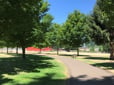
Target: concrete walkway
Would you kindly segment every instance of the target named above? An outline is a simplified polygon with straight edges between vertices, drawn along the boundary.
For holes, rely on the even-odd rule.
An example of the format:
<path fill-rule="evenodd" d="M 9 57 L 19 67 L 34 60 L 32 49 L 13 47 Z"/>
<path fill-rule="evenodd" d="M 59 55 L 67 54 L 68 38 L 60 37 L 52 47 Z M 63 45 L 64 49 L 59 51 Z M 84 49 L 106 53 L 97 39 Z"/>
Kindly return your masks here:
<path fill-rule="evenodd" d="M 47 55 L 49 56 L 57 59 L 64 63 L 64 64 L 67 68 L 69 73 L 68 85 L 114 85 L 114 74 L 113 74 L 109 72 L 96 67 L 92 66 L 80 61 L 74 59 L 69 57 L 62 56 L 52 55 Z"/>

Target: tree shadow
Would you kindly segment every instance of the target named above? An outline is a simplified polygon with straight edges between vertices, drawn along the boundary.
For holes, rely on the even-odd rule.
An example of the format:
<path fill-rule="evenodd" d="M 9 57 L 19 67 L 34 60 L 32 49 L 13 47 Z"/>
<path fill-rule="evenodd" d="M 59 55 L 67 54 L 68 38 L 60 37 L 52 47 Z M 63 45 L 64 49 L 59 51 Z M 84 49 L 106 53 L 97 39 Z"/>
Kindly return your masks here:
<path fill-rule="evenodd" d="M 53 64 L 49 62 L 49 60 L 53 60 L 53 58 L 45 57 L 47 56 L 43 56 L 39 55 L 41 56 L 37 55 L 27 55 L 27 58 L 25 60 L 21 59 L 23 58 L 19 56 L 21 56 L 20 54 L 18 57 L 14 57 L 2 58 L 4 57 L 0 58 L 0 85 L 3 85 L 1 84 L 9 81 L 12 79 L 9 79 L 5 78 L 4 79 L 3 74 L 14 75 L 16 75 L 20 72 L 27 72 L 28 73 L 33 72 L 37 72 L 37 73 L 41 71 L 38 69 L 42 69 L 55 67 L 56 66 L 52 65 Z"/>
<path fill-rule="evenodd" d="M 21 84 L 24 85 L 114 85 L 114 76 L 102 77 L 102 79 L 94 78 L 86 79 L 89 77 L 86 75 L 82 75 L 75 77 L 71 77 L 67 79 L 63 79 L 55 78 L 54 80 L 53 76 L 56 74 L 51 73 L 50 74 L 46 74 L 44 77 L 38 78 L 33 78 L 34 81 L 31 82 L 27 84 Z M 20 84 L 15 84 L 15 80 L 13 85 L 22 85 Z"/>
<path fill-rule="evenodd" d="M 21 57 L 17 57 L 5 58 L 0 58 L 0 66 L 3 66 L 1 67 L 0 67 L 1 71 L 0 69 L 0 74 L 6 73 L 11 74 L 15 74 L 20 71 L 31 72 L 35 70 L 35 68 L 40 68 L 38 69 L 47 68 L 53 67 L 49 61 L 46 60 L 51 60 L 54 58 L 45 57 L 45 56 L 31 55 L 27 55 L 27 57 L 24 61 Z M 14 69 L 17 68 L 18 68 L 18 70 Z"/>
<path fill-rule="evenodd" d="M 70 56 L 68 57 L 72 56 L 83 57 L 88 56 L 90 55 L 79 55 L 77 56 L 77 54 L 58 54 L 61 56 Z"/>
<path fill-rule="evenodd" d="M 47 53 L 45 54 L 53 55 L 57 55 L 57 53 Z"/>
<path fill-rule="evenodd" d="M 69 79 L 69 85 L 114 85 L 114 76 L 104 77 L 102 77 L 102 79 L 95 78 L 91 79 L 87 79 L 85 78 L 89 76 L 86 75 L 81 75 L 75 78 L 73 78 L 73 77 Z"/>
<path fill-rule="evenodd" d="M 109 58 L 105 57 L 85 57 L 85 59 L 90 59 L 101 60 L 109 60 Z"/>
<path fill-rule="evenodd" d="M 86 56 L 90 57 L 90 55 L 77 55 L 83 57 L 88 57 Z"/>
<path fill-rule="evenodd" d="M 11 81 L 13 79 L 4 79 L 4 78 L 1 74 L 0 77 L 0 85 L 4 84 L 3 83 Z"/>
<path fill-rule="evenodd" d="M 108 69 L 114 69 L 114 62 L 110 62 L 112 61 L 108 62 L 101 62 L 103 63 L 96 62 L 93 64 L 91 64 L 91 65 L 99 67 L 106 67 Z M 101 60 L 106 61 L 104 60 L 109 60 L 109 58 L 105 57 L 86 57 L 83 59 L 90 59 L 90 61 L 93 60 Z"/>
<path fill-rule="evenodd" d="M 46 76 L 41 78 L 34 78 L 35 81 L 28 84 L 29 85 L 66 85 L 66 83 L 67 79 L 61 79 L 57 78 L 55 79 L 52 77 L 56 74 L 51 73 L 50 74 L 46 74 Z M 49 83 L 49 81 L 50 81 L 50 82 Z"/>
<path fill-rule="evenodd" d="M 100 63 L 92 64 L 93 66 L 104 67 L 108 68 L 109 69 L 114 69 L 114 62 L 107 62 L 105 63 Z"/>
<path fill-rule="evenodd" d="M 73 56 L 73 54 L 59 54 L 59 56 Z"/>
<path fill-rule="evenodd" d="M 45 57 L 46 56 L 31 55 L 27 55 L 27 59 L 25 60 L 24 60 L 20 57 L 4 58 L 0 58 L 0 85 L 3 85 L 4 83 L 11 82 L 11 84 L 9 85 L 114 85 L 114 76 L 104 77 L 101 79 L 90 79 L 86 80 L 84 79 L 88 76 L 86 75 L 81 75 L 77 77 L 73 77 L 66 79 L 62 79 L 58 77 L 56 78 L 53 77 L 56 75 L 54 72 L 50 73 L 46 73 L 46 75 L 38 78 L 36 77 L 32 77 L 32 81 L 26 84 L 20 84 L 16 81 L 12 80 L 13 79 L 4 78 L 3 75 L 4 74 L 16 75 L 18 72 L 22 71 L 35 73 L 40 72 L 40 70 L 36 70 L 36 68 L 41 69 L 56 67 L 57 66 L 52 65 L 49 61 L 49 60 L 53 60 L 53 58 Z M 17 68 L 19 69 L 14 69 Z"/>

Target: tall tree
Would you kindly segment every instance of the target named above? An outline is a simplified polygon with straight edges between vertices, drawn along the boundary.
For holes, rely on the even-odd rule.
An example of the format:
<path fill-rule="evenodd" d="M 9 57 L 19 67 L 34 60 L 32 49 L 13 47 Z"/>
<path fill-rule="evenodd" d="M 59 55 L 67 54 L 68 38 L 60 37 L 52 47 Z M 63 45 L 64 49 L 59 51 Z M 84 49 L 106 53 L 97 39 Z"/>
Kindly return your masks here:
<path fill-rule="evenodd" d="M 4 32 L 4 34 L 11 39 L 13 39 L 18 42 L 19 42 L 18 44 L 22 47 L 23 59 L 25 59 L 25 48 L 31 44 L 33 40 L 34 40 L 32 36 L 34 34 L 32 33 L 34 28 L 36 27 L 36 23 L 39 23 L 43 15 L 47 12 L 49 4 L 46 2 L 42 0 L 32 0 L 32 2 L 29 0 L 0 0 L 1 7 L 0 5 L 0 7 L 4 9 L 2 10 L 0 10 L 1 14 L 3 14 L 3 15 L 0 15 L 0 19 L 1 17 L 2 16 L 2 18 L 3 18 L 0 24 L 2 23 L 2 28 L 6 29 L 2 31 Z"/>
<path fill-rule="evenodd" d="M 36 28 L 36 30 L 35 28 L 33 33 L 35 37 L 35 46 L 39 48 L 40 48 L 40 52 L 41 54 L 41 50 L 42 48 L 47 46 L 46 38 L 46 34 L 49 30 L 50 25 L 51 26 L 53 18 L 53 16 L 49 14 L 45 14 L 41 19 L 39 23 Z"/>
<path fill-rule="evenodd" d="M 65 36 L 63 40 L 64 40 L 64 43 L 67 47 L 72 48 L 76 48 L 77 50 L 77 55 L 79 55 L 79 47 L 81 47 L 84 43 L 88 42 L 89 38 L 89 32 L 88 34 L 89 27 L 87 23 L 86 16 L 78 11 L 75 11 L 69 15 L 68 18 L 65 23 L 64 26 L 65 30 L 64 28 L 64 34 Z"/>
<path fill-rule="evenodd" d="M 62 44 L 63 34 L 62 26 L 56 23 L 53 23 L 50 28 L 49 30 L 50 31 L 46 33 L 46 41 L 48 42 L 49 46 L 54 47 L 57 49 L 57 56 L 59 53 L 59 48 L 60 48 Z"/>
<path fill-rule="evenodd" d="M 109 43 L 110 45 L 110 59 L 113 60 L 114 60 L 114 0 L 104 0 L 106 1 L 102 0 L 97 0 L 97 2 L 93 12 L 93 15 L 92 16 L 94 17 L 94 21 L 97 26 L 95 27 L 99 28 L 96 30 L 100 32 L 95 34 L 97 35 L 95 36 L 100 36 L 96 38 L 95 37 L 95 41 L 100 44 L 102 44 Z"/>

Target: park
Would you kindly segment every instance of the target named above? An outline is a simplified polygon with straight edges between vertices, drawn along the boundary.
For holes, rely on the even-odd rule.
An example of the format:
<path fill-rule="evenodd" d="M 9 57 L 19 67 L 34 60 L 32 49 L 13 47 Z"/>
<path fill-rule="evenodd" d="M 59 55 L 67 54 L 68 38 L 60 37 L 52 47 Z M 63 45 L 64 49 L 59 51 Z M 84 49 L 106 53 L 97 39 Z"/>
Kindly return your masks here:
<path fill-rule="evenodd" d="M 114 4 L 114 0 L 105 0 L 107 1 L 99 0 L 87 1 L 77 0 L 66 1 L 64 0 L 60 1 L 46 0 L 0 0 L 0 85 L 114 85 Z"/>

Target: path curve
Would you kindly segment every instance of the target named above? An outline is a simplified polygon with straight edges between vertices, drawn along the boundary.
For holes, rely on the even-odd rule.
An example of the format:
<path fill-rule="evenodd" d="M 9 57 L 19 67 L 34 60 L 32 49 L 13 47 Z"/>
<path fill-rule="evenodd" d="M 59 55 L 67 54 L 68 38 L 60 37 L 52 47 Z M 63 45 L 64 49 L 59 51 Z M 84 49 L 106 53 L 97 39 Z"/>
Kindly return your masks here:
<path fill-rule="evenodd" d="M 58 59 L 62 62 L 63 62 L 63 64 L 67 67 L 69 75 L 68 84 L 69 85 L 114 85 L 114 74 L 111 73 L 102 69 L 95 67 L 83 62 L 76 60 L 72 59 L 74 58 L 62 56 L 52 55 L 47 55 L 46 53 L 47 56 L 52 57 Z"/>

